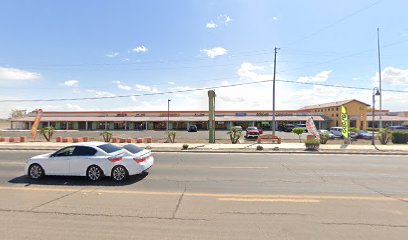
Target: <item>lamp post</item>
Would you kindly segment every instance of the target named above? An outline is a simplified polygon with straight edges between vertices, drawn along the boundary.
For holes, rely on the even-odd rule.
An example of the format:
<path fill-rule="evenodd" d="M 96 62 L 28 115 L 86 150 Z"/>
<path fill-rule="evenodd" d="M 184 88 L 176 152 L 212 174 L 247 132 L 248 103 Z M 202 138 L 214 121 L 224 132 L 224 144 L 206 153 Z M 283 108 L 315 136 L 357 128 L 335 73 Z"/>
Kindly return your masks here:
<path fill-rule="evenodd" d="M 170 101 L 172 100 L 168 99 L 168 107 L 167 122 L 167 127 L 166 128 L 168 132 L 169 128 L 169 121 L 170 115 L 169 111 L 170 107 Z"/>
<path fill-rule="evenodd" d="M 375 96 L 381 96 L 381 94 L 378 88 L 376 87 L 373 88 L 372 97 L 372 145 L 375 145 L 375 136 L 374 132 L 375 116 Z"/>

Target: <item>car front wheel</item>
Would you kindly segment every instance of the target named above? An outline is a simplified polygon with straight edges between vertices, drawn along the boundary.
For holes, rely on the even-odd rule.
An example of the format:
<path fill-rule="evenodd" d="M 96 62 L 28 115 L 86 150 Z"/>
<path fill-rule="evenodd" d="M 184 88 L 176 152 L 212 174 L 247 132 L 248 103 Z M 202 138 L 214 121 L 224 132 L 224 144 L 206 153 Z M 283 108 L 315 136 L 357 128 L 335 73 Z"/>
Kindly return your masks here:
<path fill-rule="evenodd" d="M 44 176 L 44 171 L 42 167 L 40 165 L 36 164 L 33 164 L 29 167 L 28 174 L 32 179 L 38 179 Z"/>
<path fill-rule="evenodd" d="M 100 179 L 101 178 L 103 174 L 102 175 L 102 171 L 98 166 L 94 165 L 92 166 L 90 166 L 87 170 L 87 174 L 86 174 L 89 180 L 90 179 L 92 181 L 96 181 Z"/>

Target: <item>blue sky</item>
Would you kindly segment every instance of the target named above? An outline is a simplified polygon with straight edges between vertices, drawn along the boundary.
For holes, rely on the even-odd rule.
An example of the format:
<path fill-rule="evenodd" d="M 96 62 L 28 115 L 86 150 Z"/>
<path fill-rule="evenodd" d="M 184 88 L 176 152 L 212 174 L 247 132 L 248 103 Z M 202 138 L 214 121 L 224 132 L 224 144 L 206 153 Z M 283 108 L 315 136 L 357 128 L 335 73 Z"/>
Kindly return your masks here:
<path fill-rule="evenodd" d="M 368 87 L 374 87 L 377 70 L 377 26 L 381 32 L 383 89 L 408 90 L 408 17 L 406 13 L 408 3 L 402 0 L 378 1 L 373 0 L 351 1 L 299 1 L 244 0 L 224 1 L 78 1 L 14 1 L 0 0 L 0 27 L 2 34 L 0 46 L 0 99 L 26 99 L 73 98 L 151 93 L 216 86 L 271 79 L 273 71 L 273 47 L 279 47 L 277 70 L 277 78 L 292 81 Z M 50 111 L 101 110 L 167 110 L 167 98 L 172 99 L 172 110 L 182 110 L 207 109 L 206 91 L 105 100 L 22 103 L 0 103 L 0 117 L 6 117 L 13 108 L 32 110 L 39 107 Z M 296 109 L 305 105 L 354 98 L 370 103 L 371 91 L 343 89 L 279 82 L 277 86 L 277 109 Z M 217 89 L 217 109 L 271 109 L 271 82 L 246 86 Z M 393 93 L 383 91 L 384 108 L 395 110 L 408 110 L 408 93 Z"/>

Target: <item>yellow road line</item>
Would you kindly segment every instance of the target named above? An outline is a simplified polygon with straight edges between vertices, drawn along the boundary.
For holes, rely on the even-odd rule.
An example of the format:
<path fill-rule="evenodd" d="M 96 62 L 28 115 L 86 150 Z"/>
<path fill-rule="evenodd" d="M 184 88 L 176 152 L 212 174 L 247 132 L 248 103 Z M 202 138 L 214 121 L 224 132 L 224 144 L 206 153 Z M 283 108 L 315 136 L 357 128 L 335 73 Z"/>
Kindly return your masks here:
<path fill-rule="evenodd" d="M 228 198 L 273 198 L 280 199 L 307 199 L 330 200 L 352 200 L 359 201 L 357 200 L 366 201 L 398 201 L 398 199 L 408 201 L 408 197 L 403 197 L 395 196 L 391 197 L 375 196 L 347 196 L 325 195 L 284 195 L 262 194 L 233 194 L 211 193 L 192 193 L 186 192 L 183 196 L 198 197 Z M 180 196 L 183 192 L 149 192 L 143 191 L 121 190 L 99 189 L 90 188 L 81 190 L 80 192 L 84 192 L 93 191 L 98 193 L 117 194 L 129 194 L 140 195 L 163 196 Z M 70 188 L 28 187 L 14 187 L 0 186 L 0 190 L 26 191 L 49 192 L 76 192 L 81 188 Z"/>
<path fill-rule="evenodd" d="M 273 199 L 267 198 L 219 198 L 216 200 L 223 201 L 244 202 L 283 202 L 302 203 L 319 203 L 320 201 L 321 200 L 309 199 L 287 199 L 271 198 Z"/>
<path fill-rule="evenodd" d="M 236 166 L 238 167 L 209 167 L 212 169 L 267 169 L 270 167 L 240 167 Z"/>

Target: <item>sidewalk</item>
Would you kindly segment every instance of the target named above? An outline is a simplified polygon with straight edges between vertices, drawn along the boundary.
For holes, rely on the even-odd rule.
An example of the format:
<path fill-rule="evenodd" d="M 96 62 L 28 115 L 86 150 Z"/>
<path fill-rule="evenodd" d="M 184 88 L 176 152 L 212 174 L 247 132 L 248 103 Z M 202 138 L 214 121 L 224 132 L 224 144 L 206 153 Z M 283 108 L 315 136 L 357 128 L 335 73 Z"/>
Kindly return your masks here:
<path fill-rule="evenodd" d="M 243 153 L 247 152 L 286 153 L 324 153 L 347 154 L 351 153 L 356 154 L 391 154 L 408 155 L 408 144 L 402 145 L 344 145 L 322 144 L 321 143 L 319 152 L 311 152 L 305 151 L 305 147 L 304 143 L 292 143 L 270 144 L 259 144 L 255 143 L 249 144 L 199 144 L 189 144 L 188 152 L 206 152 Z M 56 150 L 64 146 L 71 145 L 75 143 L 38 142 L 30 142 L 18 143 L 0 142 L 0 150 Z M 162 152 L 184 152 L 187 150 L 181 150 L 184 143 L 145 143 L 136 145 L 143 148 L 151 147 L 153 151 Z M 264 150 L 258 152 L 256 149 L 258 145 L 263 146 Z M 124 143 L 119 144 L 115 144 L 119 146 L 125 145 Z"/>

